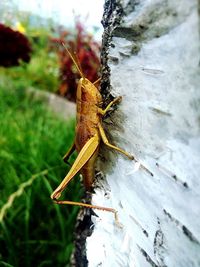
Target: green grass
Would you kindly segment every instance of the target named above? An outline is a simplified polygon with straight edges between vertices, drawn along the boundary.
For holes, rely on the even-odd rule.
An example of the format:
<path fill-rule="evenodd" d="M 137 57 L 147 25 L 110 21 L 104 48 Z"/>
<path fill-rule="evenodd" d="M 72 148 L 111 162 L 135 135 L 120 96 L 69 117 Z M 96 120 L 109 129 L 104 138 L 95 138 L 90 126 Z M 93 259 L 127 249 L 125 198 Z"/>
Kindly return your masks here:
<path fill-rule="evenodd" d="M 72 143 L 74 134 L 74 122 L 70 121 L 66 123 L 49 111 L 44 103 L 32 100 L 18 84 L 16 90 L 12 90 L 13 82 L 8 80 L 6 88 L 0 82 L 0 191 L 0 215 L 4 205 L 8 202 L 8 207 L 4 214 L 0 224 L 0 266 L 38 266 L 68 266 L 70 257 L 73 247 L 73 231 L 78 208 L 71 206 L 60 206 L 53 204 L 49 197 L 51 193 L 58 185 L 69 169 L 69 167 L 62 162 L 62 156 Z M 76 177 L 70 184 L 66 191 L 64 198 L 78 200 L 81 196 L 82 190 Z M 37 176 L 32 176 L 44 170 L 48 170 Z M 18 196 L 12 195 L 15 191 Z"/>

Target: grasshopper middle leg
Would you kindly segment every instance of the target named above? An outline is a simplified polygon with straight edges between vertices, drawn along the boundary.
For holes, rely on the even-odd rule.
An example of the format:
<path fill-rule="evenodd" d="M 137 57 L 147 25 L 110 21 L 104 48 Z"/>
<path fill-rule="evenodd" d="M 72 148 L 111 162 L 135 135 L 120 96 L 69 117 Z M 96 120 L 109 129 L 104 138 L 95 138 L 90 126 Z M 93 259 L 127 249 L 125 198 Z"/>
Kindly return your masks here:
<path fill-rule="evenodd" d="M 103 128 L 101 124 L 99 123 L 98 125 L 101 137 L 104 143 L 109 147 L 123 154 L 129 158 L 129 159 L 133 160 L 135 159 L 134 156 L 131 155 L 125 151 L 120 148 L 117 147 L 109 143 L 108 139 L 107 138 Z"/>

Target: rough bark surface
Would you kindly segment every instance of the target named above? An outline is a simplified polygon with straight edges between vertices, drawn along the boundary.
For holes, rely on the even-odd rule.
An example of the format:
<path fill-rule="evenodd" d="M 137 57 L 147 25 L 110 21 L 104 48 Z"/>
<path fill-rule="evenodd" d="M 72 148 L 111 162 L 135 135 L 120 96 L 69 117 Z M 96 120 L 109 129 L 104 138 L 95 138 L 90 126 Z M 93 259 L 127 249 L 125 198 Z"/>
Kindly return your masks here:
<path fill-rule="evenodd" d="M 93 204 L 115 208 L 118 212 L 119 220 L 123 227 L 116 226 L 112 214 L 101 211 L 95 211 L 100 217 L 93 217 L 94 225 L 94 232 L 87 240 L 87 258 L 91 267 L 100 266 L 130 266 L 143 267 L 156 266 L 181 267 L 200 266 L 200 225 L 199 220 L 200 206 L 200 90 L 199 61 L 200 57 L 199 42 L 198 0 L 182 0 L 178 1 L 170 0 L 110 0 L 105 2 L 105 11 L 103 19 L 105 30 L 103 38 L 103 68 L 102 93 L 105 98 L 122 95 L 123 99 L 117 110 L 112 116 L 112 125 L 106 124 L 105 128 L 110 134 L 110 140 L 136 156 L 139 163 L 144 165 L 150 172 L 144 169 L 141 165 L 113 152 L 106 153 L 106 159 L 101 165 L 107 180 L 101 182 L 93 198 Z M 109 152 L 109 147 L 104 149 Z"/>

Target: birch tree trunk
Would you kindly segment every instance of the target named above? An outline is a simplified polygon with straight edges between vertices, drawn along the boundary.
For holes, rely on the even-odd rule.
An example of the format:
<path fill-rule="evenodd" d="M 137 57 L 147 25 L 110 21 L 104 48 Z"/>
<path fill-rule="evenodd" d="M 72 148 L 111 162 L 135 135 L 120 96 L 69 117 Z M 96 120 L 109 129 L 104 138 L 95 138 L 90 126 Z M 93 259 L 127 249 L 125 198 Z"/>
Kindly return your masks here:
<path fill-rule="evenodd" d="M 122 155 L 112 152 L 104 154 L 107 160 L 101 164 L 103 171 L 106 176 L 106 181 L 101 181 L 93 197 L 93 204 L 116 208 L 122 228 L 115 225 L 113 216 L 110 212 L 95 211 L 99 217 L 93 216 L 94 226 L 93 234 L 87 238 L 87 256 L 90 266 L 128 266 L 143 267 L 156 266 L 181 267 L 200 266 L 200 126 L 200 118 L 199 61 L 200 57 L 199 44 L 198 0 L 120 0 L 106 0 L 105 5 L 105 11 L 103 19 L 105 30 L 103 38 L 103 69 L 102 92 L 106 98 L 110 93 L 114 96 L 122 96 L 123 100 L 111 117 L 113 123 L 104 127 L 110 134 L 109 139 L 116 144 L 137 157 L 138 162 L 128 160 Z M 104 153 L 111 149 L 105 148 Z"/>

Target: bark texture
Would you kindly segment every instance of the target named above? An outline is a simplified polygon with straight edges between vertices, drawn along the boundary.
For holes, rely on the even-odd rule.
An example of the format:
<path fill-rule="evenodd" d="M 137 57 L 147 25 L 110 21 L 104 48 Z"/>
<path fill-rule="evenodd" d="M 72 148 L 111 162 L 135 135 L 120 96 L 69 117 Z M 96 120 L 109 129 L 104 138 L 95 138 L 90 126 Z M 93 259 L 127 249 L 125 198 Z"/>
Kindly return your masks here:
<path fill-rule="evenodd" d="M 105 98 L 122 95 L 123 101 L 112 116 L 112 124 L 105 124 L 105 128 L 110 134 L 109 138 L 114 143 L 136 156 L 138 163 L 129 160 L 115 152 L 104 153 L 106 159 L 100 165 L 106 176 L 106 181 L 98 181 L 99 187 L 93 197 L 93 204 L 115 208 L 118 212 L 119 220 L 123 227 L 116 227 L 112 214 L 101 211 L 95 211 L 100 217 L 93 217 L 94 225 L 94 232 L 87 240 L 87 258 L 91 267 L 100 266 L 123 266 L 147 267 L 152 266 L 185 267 L 200 266 L 200 224 L 199 220 L 200 210 L 200 90 L 199 61 L 200 57 L 199 40 L 198 1 L 194 0 L 182 0 L 178 1 L 170 0 L 110 0 L 105 2 L 103 48 L 102 58 L 103 68 L 102 93 Z M 151 172 L 146 171 L 139 163 L 147 168 Z M 109 147 L 104 149 L 109 152 Z"/>

